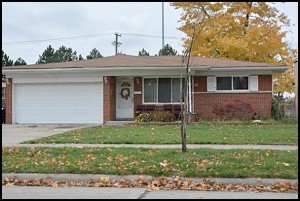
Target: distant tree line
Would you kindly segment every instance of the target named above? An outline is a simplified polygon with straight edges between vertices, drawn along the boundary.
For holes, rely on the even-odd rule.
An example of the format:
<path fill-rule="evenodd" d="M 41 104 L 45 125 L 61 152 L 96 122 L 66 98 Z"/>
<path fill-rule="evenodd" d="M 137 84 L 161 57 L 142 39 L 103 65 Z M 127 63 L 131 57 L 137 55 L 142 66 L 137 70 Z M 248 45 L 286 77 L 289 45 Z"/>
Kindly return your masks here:
<path fill-rule="evenodd" d="M 72 48 L 68 48 L 62 45 L 59 49 L 55 50 L 50 44 L 43 52 L 39 57 L 38 61 L 35 63 L 38 64 L 52 63 L 59 62 L 64 62 L 71 61 L 84 60 L 84 59 L 80 53 L 77 57 L 77 52 L 72 50 Z M 10 66 L 27 65 L 26 61 L 20 57 L 15 61 L 11 60 L 7 54 L 2 50 L 2 66 Z M 168 44 L 163 47 L 163 48 L 159 50 L 158 54 L 159 56 L 176 55 L 177 51 L 174 49 Z M 87 61 L 88 60 L 90 59 L 101 58 L 103 57 L 99 51 L 95 48 L 90 51 L 90 54 L 86 56 Z M 149 52 L 148 52 L 143 48 L 140 52 L 139 50 L 138 56 L 150 56 Z M 157 56 L 157 54 L 154 55 Z"/>

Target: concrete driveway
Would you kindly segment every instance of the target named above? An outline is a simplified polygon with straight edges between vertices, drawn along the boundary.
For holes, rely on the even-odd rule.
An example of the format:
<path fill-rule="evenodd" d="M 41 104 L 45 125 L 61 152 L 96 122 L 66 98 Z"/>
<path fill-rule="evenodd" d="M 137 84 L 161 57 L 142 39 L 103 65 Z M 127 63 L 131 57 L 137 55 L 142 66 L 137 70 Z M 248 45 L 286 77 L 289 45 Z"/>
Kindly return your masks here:
<path fill-rule="evenodd" d="M 10 125 L 12 124 L 2 124 L 2 146 L 12 146 L 20 143 L 25 141 L 40 138 L 50 136 L 56 134 L 62 133 L 68 131 L 78 129 L 80 128 L 92 126 L 93 125 L 58 125 L 52 124 L 54 125 L 48 124 L 42 125 L 16 124 Z"/>

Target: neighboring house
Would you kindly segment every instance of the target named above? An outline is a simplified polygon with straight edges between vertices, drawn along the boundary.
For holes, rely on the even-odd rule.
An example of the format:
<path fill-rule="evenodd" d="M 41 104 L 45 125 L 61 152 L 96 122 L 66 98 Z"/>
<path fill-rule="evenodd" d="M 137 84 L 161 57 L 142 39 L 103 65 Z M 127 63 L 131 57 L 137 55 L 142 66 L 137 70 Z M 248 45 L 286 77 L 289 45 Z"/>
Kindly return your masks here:
<path fill-rule="evenodd" d="M 10 81 L 6 88 L 6 123 L 20 123 L 73 123 L 102 124 L 108 121 L 125 120 L 132 120 L 138 107 L 142 105 L 152 105 L 157 110 L 163 110 L 165 105 L 180 105 L 180 97 L 181 75 L 186 72 L 181 65 L 182 56 L 140 56 L 118 55 L 98 59 L 57 63 L 2 67 L 2 72 Z M 250 105 L 256 114 L 265 117 L 271 117 L 272 93 L 272 73 L 281 73 L 287 70 L 286 66 L 261 63 L 198 57 L 191 57 L 190 68 L 189 107 L 189 112 L 198 114 L 201 119 L 216 119 L 221 117 L 212 112 L 214 107 L 235 100 L 239 100 Z"/>

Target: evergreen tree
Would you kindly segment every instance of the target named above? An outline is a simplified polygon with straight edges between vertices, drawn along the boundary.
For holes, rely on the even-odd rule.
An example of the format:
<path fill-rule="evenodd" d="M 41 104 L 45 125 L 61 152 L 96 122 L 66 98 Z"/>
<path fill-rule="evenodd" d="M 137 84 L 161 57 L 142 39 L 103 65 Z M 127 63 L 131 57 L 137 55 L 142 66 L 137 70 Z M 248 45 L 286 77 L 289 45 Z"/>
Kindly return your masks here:
<path fill-rule="evenodd" d="M 13 66 L 13 60 L 9 59 L 9 56 L 7 54 L 6 55 L 2 49 L 2 66 Z"/>
<path fill-rule="evenodd" d="M 24 60 L 20 57 L 14 62 L 14 66 L 25 65 L 27 65 L 26 61 Z"/>
<path fill-rule="evenodd" d="M 158 56 L 163 56 L 163 55 L 167 56 L 172 55 L 176 55 L 177 53 L 178 52 L 174 49 L 168 44 L 167 44 L 161 49 L 160 49 L 158 54 L 160 55 Z"/>
<path fill-rule="evenodd" d="M 90 53 L 90 54 L 85 57 L 88 59 L 103 58 L 103 57 L 100 53 L 95 47 Z"/>
<path fill-rule="evenodd" d="M 79 60 L 83 60 L 83 56 L 82 58 L 81 54 L 79 54 Z"/>
<path fill-rule="evenodd" d="M 78 60 L 77 53 L 75 50 L 73 53 L 72 48 L 66 48 L 65 46 L 61 46 L 58 50 L 56 50 L 54 54 L 55 62 L 62 62 Z"/>
<path fill-rule="evenodd" d="M 140 52 L 139 50 L 139 55 L 137 56 L 149 56 L 149 52 L 148 52 L 143 48 Z"/>
<path fill-rule="evenodd" d="M 39 60 L 35 63 L 38 64 L 52 63 L 56 62 L 55 56 L 54 54 L 55 50 L 53 49 L 51 45 L 50 44 L 42 54 L 42 55 L 43 56 L 39 55 Z"/>

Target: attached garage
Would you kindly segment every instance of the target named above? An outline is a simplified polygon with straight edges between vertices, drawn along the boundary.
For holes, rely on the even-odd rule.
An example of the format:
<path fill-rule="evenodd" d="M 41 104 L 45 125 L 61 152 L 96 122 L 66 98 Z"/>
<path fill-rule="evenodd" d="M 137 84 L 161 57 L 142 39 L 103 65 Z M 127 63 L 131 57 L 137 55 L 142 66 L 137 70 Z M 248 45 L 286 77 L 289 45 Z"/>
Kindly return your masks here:
<path fill-rule="evenodd" d="M 33 78 L 21 79 L 15 79 L 14 86 L 14 106 L 13 111 L 15 119 L 14 118 L 15 123 L 24 124 L 34 123 L 39 124 L 39 123 L 68 124 L 72 124 L 76 123 L 83 124 L 103 124 L 103 88 L 102 77 L 74 77 L 76 78 L 68 77 L 60 78 L 49 78 L 37 79 Z"/>

